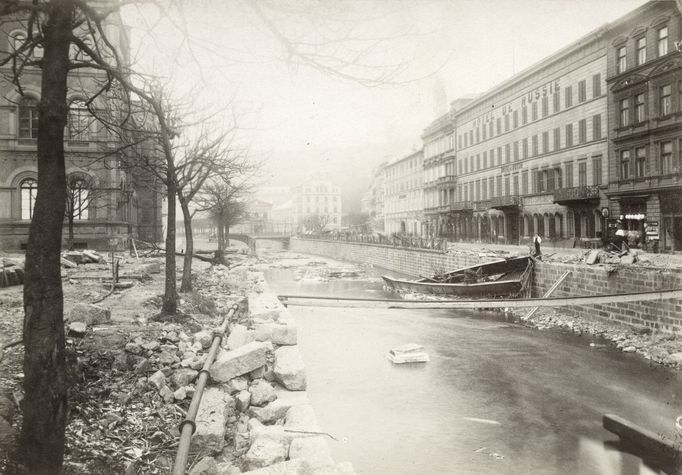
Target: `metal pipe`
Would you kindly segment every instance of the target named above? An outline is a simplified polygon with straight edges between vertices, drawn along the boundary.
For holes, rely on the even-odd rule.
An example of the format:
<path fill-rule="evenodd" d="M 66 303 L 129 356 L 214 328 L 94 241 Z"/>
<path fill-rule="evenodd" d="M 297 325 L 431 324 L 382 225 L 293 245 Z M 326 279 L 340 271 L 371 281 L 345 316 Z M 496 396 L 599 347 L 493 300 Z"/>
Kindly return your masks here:
<path fill-rule="evenodd" d="M 199 374 L 194 394 L 185 418 L 179 425 L 180 433 L 180 439 L 176 456 L 172 471 L 172 475 L 184 475 L 187 463 L 189 453 L 191 438 L 196 429 L 195 419 L 198 411 L 209 374 L 209 369 L 216 357 L 224 334 L 226 332 L 229 321 L 239 307 L 236 303 L 230 309 L 219 327 L 215 330 L 211 346 L 203 367 Z"/>

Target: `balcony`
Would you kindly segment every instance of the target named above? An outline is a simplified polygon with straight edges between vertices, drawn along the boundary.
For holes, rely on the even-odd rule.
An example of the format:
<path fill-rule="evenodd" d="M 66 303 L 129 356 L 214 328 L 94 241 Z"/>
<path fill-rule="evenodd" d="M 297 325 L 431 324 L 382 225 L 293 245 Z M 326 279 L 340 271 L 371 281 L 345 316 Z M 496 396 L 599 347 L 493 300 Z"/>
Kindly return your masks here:
<path fill-rule="evenodd" d="M 449 209 L 452 211 L 472 211 L 473 209 L 473 205 L 471 201 L 461 201 L 459 202 L 454 202 L 450 204 Z"/>
<path fill-rule="evenodd" d="M 454 175 L 449 175 L 445 176 L 442 176 L 437 178 L 437 184 L 441 185 L 442 184 L 455 184 L 456 182 L 457 177 Z"/>
<path fill-rule="evenodd" d="M 554 203 L 563 204 L 569 204 L 573 202 L 577 202 L 587 200 L 594 200 L 599 199 L 599 186 L 595 185 L 591 186 L 583 186 L 567 188 L 562 188 L 554 190 L 553 195 L 553 199 Z"/>
<path fill-rule="evenodd" d="M 491 208 L 491 200 L 478 200 L 473 203 L 473 210 L 476 211 L 486 211 Z"/>
<path fill-rule="evenodd" d="M 489 207 L 493 209 L 504 210 L 502 209 L 518 208 L 522 205 L 522 198 L 516 194 L 511 196 L 500 196 L 491 198 L 489 202 Z"/>

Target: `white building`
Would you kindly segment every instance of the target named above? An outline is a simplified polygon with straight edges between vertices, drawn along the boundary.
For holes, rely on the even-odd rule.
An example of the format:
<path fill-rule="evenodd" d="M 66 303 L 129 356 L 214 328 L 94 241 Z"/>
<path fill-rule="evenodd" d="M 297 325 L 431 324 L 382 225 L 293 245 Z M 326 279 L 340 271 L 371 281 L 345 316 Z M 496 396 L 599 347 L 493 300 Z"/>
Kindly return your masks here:
<path fill-rule="evenodd" d="M 423 153 L 422 149 L 392 163 L 387 164 L 384 170 L 385 193 L 383 202 L 384 228 L 386 233 L 404 233 L 417 236 L 422 236 L 422 229 L 424 202 L 423 186 L 424 182 Z"/>
<path fill-rule="evenodd" d="M 328 230 L 339 229 L 341 225 L 342 206 L 341 199 L 341 189 L 330 180 L 320 179 L 312 179 L 292 188 L 293 200 L 293 220 L 294 228 L 299 231 L 314 231 L 324 229 Z"/>

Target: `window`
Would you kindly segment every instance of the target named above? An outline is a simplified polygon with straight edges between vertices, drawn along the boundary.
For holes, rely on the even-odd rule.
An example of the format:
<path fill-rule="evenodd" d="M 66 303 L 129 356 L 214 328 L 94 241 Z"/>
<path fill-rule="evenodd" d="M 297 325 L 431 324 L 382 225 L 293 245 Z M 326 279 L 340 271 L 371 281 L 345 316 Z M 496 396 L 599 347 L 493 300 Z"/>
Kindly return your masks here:
<path fill-rule="evenodd" d="M 526 108 L 525 104 L 522 108 L 522 121 L 523 125 L 527 124 L 528 118 L 527 106 Z"/>
<path fill-rule="evenodd" d="M 494 195 L 494 178 L 492 177 L 491 176 L 488 180 L 489 196 L 491 199 Z"/>
<path fill-rule="evenodd" d="M 602 185 L 602 156 L 598 156 L 593 158 L 593 185 Z"/>
<path fill-rule="evenodd" d="M 538 183 L 537 186 L 537 192 L 542 192 L 546 191 L 547 187 L 547 172 L 545 171 L 538 171 L 537 174 Z"/>
<path fill-rule="evenodd" d="M 573 187 L 573 163 L 566 163 L 565 165 L 565 169 L 566 187 L 569 188 Z"/>
<path fill-rule="evenodd" d="M 505 132 L 508 132 L 510 128 L 510 117 L 507 113 L 504 117 L 504 122 Z M 682 84 L 682 82 L 679 83 Z"/>
<path fill-rule="evenodd" d="M 629 124 L 629 102 L 627 98 L 619 101 L 619 124 L 622 128 Z"/>
<path fill-rule="evenodd" d="M 625 71 L 627 67 L 626 48 L 627 47 L 623 46 L 617 49 L 617 63 L 616 67 L 617 73 L 621 73 Z"/>
<path fill-rule="evenodd" d="M 512 184 L 513 182 L 513 195 L 517 196 L 518 194 L 519 196 L 519 179 L 518 174 L 514 174 L 516 175 L 513 175 Z"/>
<path fill-rule="evenodd" d="M 635 119 L 636 123 L 640 123 L 644 122 L 646 118 L 645 111 L 645 103 L 644 94 L 637 94 L 635 97 Z"/>
<path fill-rule="evenodd" d="M 537 193 L 538 191 L 538 174 L 537 170 L 531 170 L 531 186 L 532 188 L 531 193 Z"/>
<path fill-rule="evenodd" d="M 522 145 L 523 157 L 524 159 L 528 158 L 528 140 L 529 139 L 525 138 L 522 141 Z"/>
<path fill-rule="evenodd" d="M 562 176 L 562 172 L 561 168 L 558 167 L 554 169 L 555 185 L 557 189 L 559 189 L 563 187 Z"/>
<path fill-rule="evenodd" d="M 483 154 L 482 163 L 482 167 L 483 169 L 487 168 L 487 152 L 484 151 Z"/>
<path fill-rule="evenodd" d="M 630 150 L 623 150 L 620 154 L 620 179 L 625 180 L 629 179 L 630 173 Z"/>
<path fill-rule="evenodd" d="M 646 61 L 646 37 L 642 37 L 636 40 L 637 61 L 637 65 L 643 65 Z"/>
<path fill-rule="evenodd" d="M 502 196 L 502 178 L 501 176 L 497 176 L 496 179 L 496 196 Z"/>
<path fill-rule="evenodd" d="M 671 107 L 671 85 L 669 84 L 663 86 L 659 88 L 659 115 L 664 116 L 668 115 L 672 112 Z"/>
<path fill-rule="evenodd" d="M 587 185 L 587 165 L 586 161 L 581 161 L 583 162 L 579 162 L 578 182 L 578 186 L 583 187 Z"/>
<path fill-rule="evenodd" d="M 532 138 L 532 154 L 533 156 L 537 156 L 538 154 L 538 137 L 537 135 L 533 135 Z"/>
<path fill-rule="evenodd" d="M 20 185 L 21 215 L 21 220 L 32 220 L 35 202 L 37 192 L 37 180 L 29 178 L 22 181 Z"/>
<path fill-rule="evenodd" d="M 476 157 L 476 161 L 475 170 L 480 170 L 481 168 L 481 159 L 480 154 L 477 154 Z"/>
<path fill-rule="evenodd" d="M 486 129 L 486 125 L 482 126 L 482 139 L 485 141 L 487 138 Z M 478 130 L 477 132 L 477 141 L 478 139 Z"/>
<path fill-rule="evenodd" d="M 501 118 L 498 117 L 496 120 L 496 131 L 497 135 L 501 134 L 502 130 L 501 129 Z"/>
<path fill-rule="evenodd" d="M 23 97 L 19 103 L 19 138 L 26 138 L 30 139 L 37 138 L 38 134 L 38 125 L 39 121 L 37 105 L 38 103 L 36 99 L 28 97 Z"/>
<path fill-rule="evenodd" d="M 493 123 L 491 119 L 491 122 L 489 124 L 489 134 L 488 134 L 490 138 L 492 138 L 494 134 L 493 133 Z M 499 131 L 498 132 L 499 134 Z"/>
<path fill-rule="evenodd" d="M 565 137 L 566 143 L 566 147 L 571 147 L 573 144 L 573 125 L 571 124 L 567 124 L 566 127 L 566 139 Z"/>
<path fill-rule="evenodd" d="M 553 95 L 553 112 L 556 113 L 560 111 L 560 103 L 561 97 L 559 93 L 555 91 Z"/>
<path fill-rule="evenodd" d="M 491 149 L 490 152 L 490 165 L 491 167 L 495 166 L 495 163 L 494 159 L 495 157 L 494 153 L 494 149 Z"/>
<path fill-rule="evenodd" d="M 581 103 L 586 101 L 586 82 L 585 80 L 581 80 L 578 84 L 578 102 Z"/>
<path fill-rule="evenodd" d="M 660 142 L 660 164 L 661 174 L 665 175 L 673 173 L 672 160 L 672 142 L 670 141 Z"/>
<path fill-rule="evenodd" d="M 532 121 L 536 121 L 538 118 L 538 109 L 537 102 L 533 102 L 532 105 Z"/>
<path fill-rule="evenodd" d="M 593 98 L 596 98 L 601 96 L 601 76 L 600 74 L 596 74 L 594 75 L 593 76 Z"/>
<path fill-rule="evenodd" d="M 601 139 L 602 135 L 601 134 L 601 114 L 597 114 L 593 116 L 592 124 L 593 126 L 593 140 L 597 140 Z"/>
<path fill-rule="evenodd" d="M 547 132 L 543 132 L 542 135 L 542 152 L 544 153 L 548 153 L 549 151 L 549 133 Z"/>
<path fill-rule="evenodd" d="M 498 165 L 501 165 L 502 163 L 502 147 L 498 147 L 497 150 L 497 155 Z"/>
<path fill-rule="evenodd" d="M 658 29 L 658 56 L 665 56 L 668 52 L 668 26 Z"/>
<path fill-rule="evenodd" d="M 543 118 L 547 116 L 549 113 L 548 97 L 546 96 L 542 98 L 542 116 Z"/>
<path fill-rule="evenodd" d="M 513 145 L 513 157 L 514 161 L 518 161 L 519 159 L 519 142 L 517 141 L 515 141 Z"/>
<path fill-rule="evenodd" d="M 510 144 L 506 144 L 505 147 L 505 163 L 509 163 L 511 159 L 511 149 Z"/>
<path fill-rule="evenodd" d="M 68 191 L 67 208 L 72 206 L 71 213 L 72 211 L 74 219 L 79 220 L 88 220 L 88 205 L 89 191 L 86 182 L 81 178 L 77 178 L 73 177 L 68 184 Z"/>
<path fill-rule="evenodd" d="M 514 110 L 513 113 L 513 127 L 516 128 L 518 127 L 518 110 Z"/>
<path fill-rule="evenodd" d="M 27 37 L 26 33 L 22 31 L 16 31 L 10 35 L 9 41 L 11 50 L 12 52 L 16 52 L 18 50 L 22 47 L 26 41 Z"/>
<path fill-rule="evenodd" d="M 646 147 L 638 147 L 636 149 L 635 176 L 642 179 L 646 174 Z"/>
<path fill-rule="evenodd" d="M 560 149 L 561 148 L 560 137 L 560 128 L 558 127 L 553 130 L 553 148 L 555 151 Z"/>
<path fill-rule="evenodd" d="M 89 134 L 90 116 L 85 102 L 81 100 L 75 100 L 70 103 L 68 122 L 68 137 L 72 140 L 76 140 L 85 141 L 89 139 Z"/>
<path fill-rule="evenodd" d="M 526 171 L 522 173 L 522 194 L 526 195 L 527 193 L 528 195 L 528 172 Z"/>
<path fill-rule="evenodd" d="M 568 108 L 572 106 L 572 88 L 571 86 L 567 86 L 564 90 L 565 96 L 565 107 Z"/>
<path fill-rule="evenodd" d="M 510 182 L 510 178 L 509 175 L 506 175 L 504 181 L 505 179 L 504 183 L 505 187 L 504 188 L 505 195 L 507 195 L 507 196 L 511 194 Z"/>
<path fill-rule="evenodd" d="M 678 112 L 682 112 L 682 80 L 681 80 L 679 81 L 678 82 Z"/>
<path fill-rule="evenodd" d="M 586 119 L 583 119 L 578 122 L 579 128 L 579 132 L 578 136 L 579 142 L 580 144 L 584 144 L 586 141 L 586 134 L 587 128 L 586 123 Z"/>
<path fill-rule="evenodd" d="M 475 143 L 479 143 L 480 141 L 480 129 L 478 128 L 476 128 L 475 132 L 476 136 Z"/>

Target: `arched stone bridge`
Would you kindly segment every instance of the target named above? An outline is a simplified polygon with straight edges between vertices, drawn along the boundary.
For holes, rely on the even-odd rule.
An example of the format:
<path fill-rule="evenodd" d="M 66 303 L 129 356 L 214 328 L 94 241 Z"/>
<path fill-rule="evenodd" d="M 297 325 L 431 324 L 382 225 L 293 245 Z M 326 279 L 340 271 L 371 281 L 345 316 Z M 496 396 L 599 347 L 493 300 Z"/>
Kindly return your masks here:
<path fill-rule="evenodd" d="M 228 239 L 245 243 L 248 247 L 250 253 L 256 253 L 256 243 L 260 240 L 265 240 L 283 242 L 287 248 L 291 239 L 289 234 L 249 234 L 229 233 L 227 236 Z"/>

